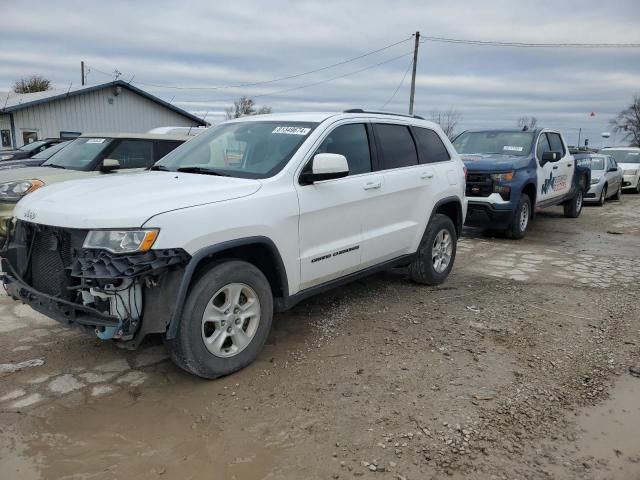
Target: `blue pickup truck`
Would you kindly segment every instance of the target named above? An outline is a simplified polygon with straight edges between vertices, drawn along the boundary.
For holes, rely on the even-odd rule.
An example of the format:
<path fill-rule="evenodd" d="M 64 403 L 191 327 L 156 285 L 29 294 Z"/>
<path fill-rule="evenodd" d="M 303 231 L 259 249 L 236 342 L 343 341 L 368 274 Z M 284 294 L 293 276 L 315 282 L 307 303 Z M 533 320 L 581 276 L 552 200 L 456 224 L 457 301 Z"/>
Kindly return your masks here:
<path fill-rule="evenodd" d="M 559 132 L 548 129 L 525 130 L 510 129 L 466 131 L 457 136 L 453 143 L 467 168 L 466 194 L 468 201 L 468 211 L 465 225 L 470 226 L 504 231 L 510 237 L 516 239 L 523 238 L 531 219 L 535 218 L 536 209 L 563 204 L 565 217 L 575 218 L 580 215 L 583 204 L 583 196 L 590 184 L 590 168 L 577 163 Z"/>

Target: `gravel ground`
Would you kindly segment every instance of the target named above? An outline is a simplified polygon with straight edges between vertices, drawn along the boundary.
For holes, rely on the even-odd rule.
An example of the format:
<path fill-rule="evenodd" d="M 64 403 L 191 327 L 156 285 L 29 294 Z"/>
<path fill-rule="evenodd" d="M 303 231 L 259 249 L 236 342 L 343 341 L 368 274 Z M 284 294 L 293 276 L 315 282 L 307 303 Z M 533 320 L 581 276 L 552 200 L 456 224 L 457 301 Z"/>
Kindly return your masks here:
<path fill-rule="evenodd" d="M 149 339 L 138 352 L 127 352 L 66 329 L 3 296 L 0 301 L 0 478 L 41 479 L 65 478 L 296 479 L 304 478 L 461 479 L 640 479 L 640 381 L 628 368 L 640 365 L 640 196 L 624 195 L 622 202 L 611 202 L 602 207 L 586 207 L 580 219 L 564 219 L 559 208 L 540 213 L 527 237 L 519 242 L 468 232 L 461 242 L 453 273 L 445 284 L 435 289 L 413 285 L 403 270 L 390 271 L 309 300 L 289 312 L 277 316 L 267 347 L 253 365 L 230 377 L 209 383 L 189 376 L 170 364 L 158 339 Z"/>

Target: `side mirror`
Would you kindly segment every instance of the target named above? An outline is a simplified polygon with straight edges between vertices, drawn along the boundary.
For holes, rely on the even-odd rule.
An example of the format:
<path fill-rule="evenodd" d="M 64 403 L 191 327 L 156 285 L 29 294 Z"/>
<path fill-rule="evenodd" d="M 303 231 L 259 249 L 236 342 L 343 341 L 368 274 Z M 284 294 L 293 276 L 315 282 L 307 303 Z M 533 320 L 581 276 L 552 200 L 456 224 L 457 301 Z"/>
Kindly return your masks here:
<path fill-rule="evenodd" d="M 120 169 L 120 164 L 119 160 L 107 158 L 103 160 L 103 161 L 101 169 L 103 172 L 109 172 Z"/>
<path fill-rule="evenodd" d="M 608 171 L 611 172 L 616 172 L 618 171 L 617 167 L 610 167 Z"/>
<path fill-rule="evenodd" d="M 321 181 L 342 178 L 348 176 L 349 172 L 348 163 L 346 157 L 340 154 L 322 153 L 314 156 L 311 162 L 304 169 L 300 176 L 300 184 L 307 185 Z"/>
<path fill-rule="evenodd" d="M 560 160 L 563 157 L 562 152 L 547 151 L 549 152 L 544 152 L 542 155 L 541 161 L 541 165 L 552 162 L 556 162 Z"/>

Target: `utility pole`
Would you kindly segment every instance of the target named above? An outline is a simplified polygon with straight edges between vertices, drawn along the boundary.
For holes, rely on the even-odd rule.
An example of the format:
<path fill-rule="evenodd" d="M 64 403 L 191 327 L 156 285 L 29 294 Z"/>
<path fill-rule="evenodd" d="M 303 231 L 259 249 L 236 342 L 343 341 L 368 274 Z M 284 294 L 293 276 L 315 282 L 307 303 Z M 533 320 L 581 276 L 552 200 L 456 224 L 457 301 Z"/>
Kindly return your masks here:
<path fill-rule="evenodd" d="M 413 60 L 413 64 L 412 75 L 410 96 L 409 111 L 409 115 L 413 115 L 414 100 L 415 92 L 416 69 L 417 65 L 418 51 L 419 45 L 420 33 L 418 30 L 415 34 L 415 40 Z"/>
<path fill-rule="evenodd" d="M 81 61 L 81 85 L 84 86 L 85 84 L 85 65 L 84 61 Z"/>

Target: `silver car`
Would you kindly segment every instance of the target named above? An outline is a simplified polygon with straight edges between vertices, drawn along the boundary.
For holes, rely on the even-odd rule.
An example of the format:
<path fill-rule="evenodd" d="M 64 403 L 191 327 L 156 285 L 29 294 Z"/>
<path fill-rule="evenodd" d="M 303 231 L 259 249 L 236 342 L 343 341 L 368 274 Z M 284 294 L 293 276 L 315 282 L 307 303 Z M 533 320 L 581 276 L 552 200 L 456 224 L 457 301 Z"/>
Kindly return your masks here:
<path fill-rule="evenodd" d="M 619 201 L 621 196 L 623 184 L 623 172 L 622 168 L 618 166 L 614 158 L 608 155 L 600 154 L 588 154 L 591 168 L 591 183 L 590 188 L 584 197 L 585 202 L 595 202 L 601 207 L 609 197 Z M 583 161 L 586 155 L 580 156 Z"/>

